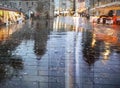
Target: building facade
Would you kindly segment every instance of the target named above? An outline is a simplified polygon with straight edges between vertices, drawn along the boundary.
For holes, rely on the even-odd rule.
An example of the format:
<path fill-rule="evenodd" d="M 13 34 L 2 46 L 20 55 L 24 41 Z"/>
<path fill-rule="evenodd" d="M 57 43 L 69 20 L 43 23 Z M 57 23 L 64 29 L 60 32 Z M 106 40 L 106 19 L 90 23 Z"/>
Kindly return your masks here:
<path fill-rule="evenodd" d="M 42 16 L 46 16 L 44 15 L 48 14 L 50 18 L 53 18 L 54 13 L 53 15 L 54 11 L 54 0 L 38 0 L 37 6 L 38 4 L 37 8 L 37 12 Z"/>
<path fill-rule="evenodd" d="M 110 10 L 118 10 L 115 12 L 120 15 L 120 11 L 117 11 L 120 10 L 120 0 L 75 0 L 76 4 L 76 10 L 78 13 L 82 13 L 82 12 L 92 15 L 97 15 L 95 16 L 103 15 L 107 14 Z"/>
<path fill-rule="evenodd" d="M 49 13 L 51 18 L 55 17 L 54 16 L 55 3 L 54 0 L 50 0 L 50 9 Z"/>
<path fill-rule="evenodd" d="M 85 0 L 78 0 L 79 4 L 79 8 L 78 12 L 80 13 L 85 11 L 86 9 Z"/>
<path fill-rule="evenodd" d="M 56 2 L 57 4 L 56 8 L 55 6 L 55 11 L 58 11 L 58 13 L 64 14 L 64 15 L 69 13 L 69 12 L 73 10 L 73 0 L 59 0 Z"/>
<path fill-rule="evenodd" d="M 104 15 L 106 14 L 111 10 L 120 10 L 120 0 L 90 0 L 90 11 L 92 15 L 98 15 L 96 16 L 100 15 Z M 119 15 L 119 12 L 115 12 L 118 13 Z"/>
<path fill-rule="evenodd" d="M 59 7 L 60 11 L 61 11 L 65 10 L 67 5 L 66 0 L 60 0 L 62 1 L 59 0 Z"/>
<path fill-rule="evenodd" d="M 54 6 L 54 0 L 1 0 L 1 4 L 7 7 L 14 8 L 15 8 L 19 11 L 23 12 L 25 14 L 30 18 L 32 14 L 36 14 L 37 12 L 36 8 L 37 8 L 39 4 L 42 5 L 39 3 L 42 3 L 43 9 L 42 7 L 43 11 L 41 12 L 45 13 L 43 12 L 48 12 L 51 17 L 53 16 Z"/>
<path fill-rule="evenodd" d="M 2 0 L 2 4 L 5 6 L 13 8 L 16 8 L 17 10 L 22 12 L 30 17 L 30 14 L 32 14 L 36 12 L 36 9 L 38 0 L 23 0 L 25 1 L 21 0 L 9 0 L 5 1 L 7 0 Z"/>

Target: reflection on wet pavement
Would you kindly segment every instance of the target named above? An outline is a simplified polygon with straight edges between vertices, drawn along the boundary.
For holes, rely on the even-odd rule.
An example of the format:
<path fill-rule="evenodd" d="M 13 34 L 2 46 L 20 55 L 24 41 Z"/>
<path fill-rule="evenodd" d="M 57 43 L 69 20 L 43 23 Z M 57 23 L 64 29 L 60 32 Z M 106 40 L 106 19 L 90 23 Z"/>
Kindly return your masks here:
<path fill-rule="evenodd" d="M 59 17 L 52 20 L 39 20 L 33 21 L 31 20 L 27 22 L 22 24 L 18 24 L 6 27 L 1 27 L 0 30 L 0 88 L 120 88 L 120 59 L 119 61 L 120 53 L 120 44 L 119 37 L 120 31 L 119 26 L 115 27 L 114 25 L 104 25 L 100 24 L 98 25 L 92 24 L 82 18 L 72 17 Z"/>

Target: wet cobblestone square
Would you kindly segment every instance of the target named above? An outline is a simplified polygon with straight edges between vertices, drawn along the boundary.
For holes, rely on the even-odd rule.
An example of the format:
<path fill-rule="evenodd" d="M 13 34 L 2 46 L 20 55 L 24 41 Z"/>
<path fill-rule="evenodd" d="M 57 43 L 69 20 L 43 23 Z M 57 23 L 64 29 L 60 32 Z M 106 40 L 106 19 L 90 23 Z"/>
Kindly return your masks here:
<path fill-rule="evenodd" d="M 1 27 L 0 32 L 0 88 L 120 88 L 120 40 L 119 42 L 120 26 L 118 25 L 108 25 L 96 24 L 92 24 L 82 18 L 72 17 L 59 17 L 52 20 L 30 20 L 25 23 L 21 24 L 14 24 L 10 26 L 6 27 Z"/>

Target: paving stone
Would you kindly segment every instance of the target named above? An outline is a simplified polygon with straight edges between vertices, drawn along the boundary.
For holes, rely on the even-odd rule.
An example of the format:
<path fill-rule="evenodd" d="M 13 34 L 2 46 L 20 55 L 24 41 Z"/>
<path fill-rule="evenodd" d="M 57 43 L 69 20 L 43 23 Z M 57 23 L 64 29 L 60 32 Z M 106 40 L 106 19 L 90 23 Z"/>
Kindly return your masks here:
<path fill-rule="evenodd" d="M 33 29 L 28 23 L 21 25 L 15 24 L 22 27 L 20 29 L 16 27 L 17 28 L 5 27 L 4 31 L 7 30 L 11 31 L 14 33 L 2 35 L 7 36 L 4 40 L 0 40 L 0 88 L 120 88 L 120 54 L 120 50 L 119 41 L 115 40 L 116 44 L 111 40 L 119 37 L 116 37 L 120 32 L 118 29 L 114 29 L 111 25 L 94 25 L 94 30 L 91 29 L 92 23 L 90 28 L 90 23 L 86 21 L 82 22 L 79 22 L 79 28 L 75 30 L 76 27 L 72 17 L 59 17 L 59 25 L 58 29 L 54 29 L 52 25 L 54 20 L 55 24 L 58 17 L 48 23 L 49 26 L 43 25 L 47 20 L 33 20 Z M 76 17 L 77 20 L 82 20 L 83 18 Z M 114 32 L 115 34 L 111 35 L 107 33 Z M 1 28 L 0 32 L 2 30 L 2 26 Z"/>

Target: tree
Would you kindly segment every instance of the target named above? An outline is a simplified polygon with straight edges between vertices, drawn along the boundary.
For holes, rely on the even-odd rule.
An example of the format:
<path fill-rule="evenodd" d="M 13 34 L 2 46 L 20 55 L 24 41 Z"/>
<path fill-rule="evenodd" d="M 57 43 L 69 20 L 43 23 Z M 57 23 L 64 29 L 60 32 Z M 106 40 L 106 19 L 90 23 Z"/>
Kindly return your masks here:
<path fill-rule="evenodd" d="M 45 17 L 47 13 L 48 14 L 50 10 L 50 4 L 49 0 L 40 0 L 39 2 L 38 0 L 38 4 L 36 10 L 36 11 L 41 14 L 44 14 Z"/>
<path fill-rule="evenodd" d="M 39 1 L 36 9 L 37 12 L 42 13 L 44 9 L 43 8 L 43 3 Z"/>

